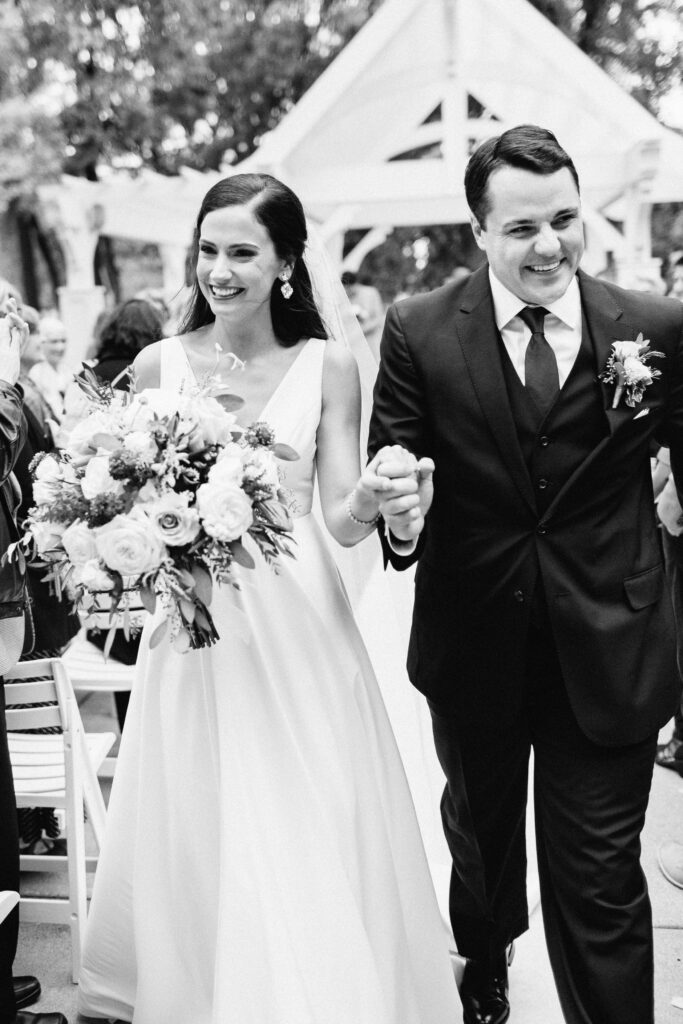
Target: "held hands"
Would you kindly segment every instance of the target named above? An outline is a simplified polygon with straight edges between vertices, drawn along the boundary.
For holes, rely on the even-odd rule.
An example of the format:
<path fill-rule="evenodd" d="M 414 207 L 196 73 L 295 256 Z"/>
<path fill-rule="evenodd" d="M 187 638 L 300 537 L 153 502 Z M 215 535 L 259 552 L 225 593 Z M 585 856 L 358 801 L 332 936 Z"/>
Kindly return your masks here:
<path fill-rule="evenodd" d="M 360 479 L 357 492 L 360 499 L 361 494 L 372 496 L 390 531 L 400 541 L 411 542 L 417 539 L 422 531 L 426 515 L 432 503 L 434 462 L 428 458 L 418 459 L 399 445 L 383 447 L 367 466 Z"/>
<path fill-rule="evenodd" d="M 5 303 L 3 309 L 4 315 L 0 314 L 0 380 L 12 385 L 18 380 L 20 372 L 20 352 L 28 333 L 28 326 L 17 313 L 17 306 L 15 298 L 8 298 Z"/>

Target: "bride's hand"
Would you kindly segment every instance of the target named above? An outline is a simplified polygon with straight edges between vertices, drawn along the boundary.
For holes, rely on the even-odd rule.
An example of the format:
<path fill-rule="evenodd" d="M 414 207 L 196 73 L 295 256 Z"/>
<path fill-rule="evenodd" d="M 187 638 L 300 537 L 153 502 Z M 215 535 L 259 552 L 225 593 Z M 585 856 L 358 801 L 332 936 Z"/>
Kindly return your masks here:
<path fill-rule="evenodd" d="M 434 462 L 428 458 L 417 459 L 414 455 L 398 445 L 382 448 L 365 470 L 379 481 L 385 480 L 384 486 L 378 487 L 376 492 L 379 503 L 379 510 L 392 533 L 400 540 L 411 541 L 418 537 L 424 526 L 425 517 L 432 503 Z"/>

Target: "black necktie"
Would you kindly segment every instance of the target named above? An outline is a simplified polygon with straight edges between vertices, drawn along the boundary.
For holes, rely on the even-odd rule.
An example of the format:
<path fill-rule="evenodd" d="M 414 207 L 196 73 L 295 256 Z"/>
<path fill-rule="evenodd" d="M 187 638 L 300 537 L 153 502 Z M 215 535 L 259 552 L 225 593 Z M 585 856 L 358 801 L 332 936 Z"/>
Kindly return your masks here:
<path fill-rule="evenodd" d="M 544 334 L 544 320 L 549 311 L 542 307 L 533 307 L 525 306 L 518 315 L 531 331 L 531 336 L 525 353 L 525 386 L 535 404 L 544 417 L 555 401 L 560 390 L 558 368 L 555 354 Z"/>

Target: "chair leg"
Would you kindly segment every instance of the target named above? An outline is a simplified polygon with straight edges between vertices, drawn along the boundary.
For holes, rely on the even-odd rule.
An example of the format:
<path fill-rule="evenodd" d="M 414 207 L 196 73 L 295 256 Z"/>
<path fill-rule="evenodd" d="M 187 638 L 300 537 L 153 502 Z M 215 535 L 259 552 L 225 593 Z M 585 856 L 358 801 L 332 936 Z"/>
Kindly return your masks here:
<path fill-rule="evenodd" d="M 94 771 L 90 766 L 86 744 L 82 733 L 80 737 L 82 750 L 82 762 L 84 766 L 83 777 L 83 792 L 85 805 L 90 823 L 92 827 L 99 851 L 102 847 L 106 818 L 106 808 L 100 785 Z"/>
<path fill-rule="evenodd" d="M 68 852 L 67 864 L 68 868 L 70 924 L 72 947 L 72 979 L 74 983 L 78 982 L 81 961 L 82 935 L 87 913 L 87 890 L 85 848 L 83 776 L 78 759 L 67 757 L 66 817 Z M 81 737 L 77 734 L 65 734 L 65 747 L 74 742 L 78 743 Z M 73 764 L 73 777 L 69 779 L 69 763 Z"/>

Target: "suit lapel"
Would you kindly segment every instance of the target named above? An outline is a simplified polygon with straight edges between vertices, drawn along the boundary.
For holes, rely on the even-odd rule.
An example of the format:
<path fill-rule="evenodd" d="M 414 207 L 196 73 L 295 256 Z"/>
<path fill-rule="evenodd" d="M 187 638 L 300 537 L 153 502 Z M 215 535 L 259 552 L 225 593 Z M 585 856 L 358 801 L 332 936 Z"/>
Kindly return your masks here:
<path fill-rule="evenodd" d="M 502 367 L 498 336 L 488 276 L 488 266 L 484 266 L 473 274 L 463 289 L 456 318 L 456 329 L 471 380 L 483 412 L 488 422 L 505 464 L 520 493 L 529 506 L 535 511 L 535 500 L 532 486 L 519 442 L 516 428 L 510 405 Z"/>
<path fill-rule="evenodd" d="M 578 276 L 581 295 L 582 309 L 592 339 L 598 375 L 602 373 L 607 363 L 613 343 L 619 340 L 635 340 L 638 334 L 638 328 L 624 321 L 622 317 L 623 311 L 613 295 L 599 282 L 580 271 Z M 610 435 L 623 423 L 631 419 L 635 413 L 622 399 L 616 409 L 612 407 L 616 385 L 601 382 L 605 414 L 609 425 Z"/>

